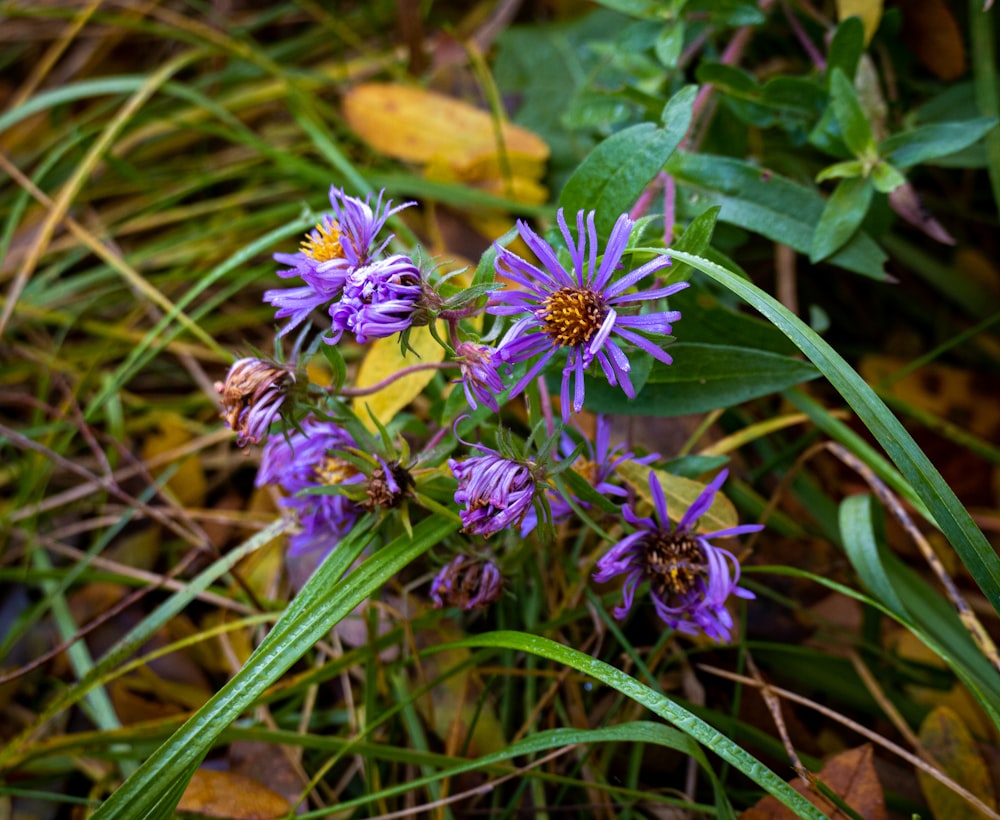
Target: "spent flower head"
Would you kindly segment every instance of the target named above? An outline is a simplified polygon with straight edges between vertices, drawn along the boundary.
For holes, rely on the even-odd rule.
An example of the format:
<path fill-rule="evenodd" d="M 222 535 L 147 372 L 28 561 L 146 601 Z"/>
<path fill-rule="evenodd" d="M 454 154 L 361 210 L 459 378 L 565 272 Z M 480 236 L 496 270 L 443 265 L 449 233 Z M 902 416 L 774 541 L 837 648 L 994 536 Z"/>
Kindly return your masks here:
<path fill-rule="evenodd" d="M 480 403 L 488 407 L 494 412 L 499 412 L 498 398 L 504 388 L 496 359 L 496 348 L 470 341 L 463 341 L 456 345 L 455 352 L 460 364 L 461 380 L 469 406 L 474 410 Z"/>
<path fill-rule="evenodd" d="M 477 608 L 484 608 L 502 597 L 503 589 L 503 578 L 497 566 L 491 561 L 458 554 L 444 567 L 438 573 L 432 581 L 430 594 L 436 608 L 448 606 L 456 606 L 468 611 Z"/>
<path fill-rule="evenodd" d="M 460 512 L 464 532 L 490 536 L 502 530 L 518 526 L 531 507 L 535 497 L 537 466 L 533 463 L 506 458 L 496 451 L 480 446 L 485 454 L 461 460 L 449 459 L 448 464 L 459 484 L 453 500 L 464 507 Z"/>
<path fill-rule="evenodd" d="M 629 504 L 624 507 L 625 518 L 636 530 L 612 547 L 598 562 L 594 580 L 602 583 L 624 573 L 623 604 L 614 610 L 615 618 L 624 618 L 631 608 L 637 588 L 644 581 L 650 581 L 650 592 L 657 614 L 669 626 L 685 634 L 696 635 L 700 630 L 717 641 L 729 641 L 733 621 L 725 605 L 730 595 L 752 599 L 754 594 L 738 586 L 741 566 L 730 551 L 710 543 L 709 538 L 724 537 L 759 531 L 763 526 L 751 524 L 740 525 L 708 534 L 697 533 L 694 529 L 698 519 L 711 507 L 715 494 L 727 478 L 728 470 L 723 470 L 704 490 L 683 515 L 675 528 L 671 527 L 663 491 L 654 471 L 650 471 L 649 485 L 654 501 L 655 518 L 638 516 Z"/>
<path fill-rule="evenodd" d="M 237 445 L 243 447 L 249 443 L 258 444 L 266 435 L 271 424 L 278 415 L 289 391 L 295 382 L 294 372 L 285 367 L 251 357 L 238 359 L 229 369 L 225 382 L 216 382 L 214 386 L 222 401 L 222 417 L 230 428 L 237 433 Z"/>
<path fill-rule="evenodd" d="M 596 359 L 610 384 L 619 385 L 630 399 L 636 395 L 629 376 L 631 365 L 621 344 L 631 344 L 668 365 L 673 359 L 647 335 L 669 335 L 672 323 L 681 317 L 678 311 L 638 312 L 643 303 L 671 295 L 688 286 L 686 282 L 632 293 L 634 286 L 670 264 L 668 257 L 659 256 L 616 280 L 612 276 L 619 269 L 634 222 L 624 213 L 615 223 L 600 262 L 594 212 L 577 214 L 577 239 L 572 236 L 561 209 L 556 218 L 573 266 L 570 271 L 561 263 L 555 249 L 521 220 L 516 224 L 520 236 L 540 262 L 540 268 L 506 248 L 497 246 L 496 271 L 520 287 L 493 292 L 488 313 L 518 317 L 498 345 L 497 357 L 511 364 L 539 357 L 510 391 L 512 396 L 521 392 L 563 347 L 568 351 L 561 385 L 562 419 L 582 409 L 584 398 L 584 372 Z"/>

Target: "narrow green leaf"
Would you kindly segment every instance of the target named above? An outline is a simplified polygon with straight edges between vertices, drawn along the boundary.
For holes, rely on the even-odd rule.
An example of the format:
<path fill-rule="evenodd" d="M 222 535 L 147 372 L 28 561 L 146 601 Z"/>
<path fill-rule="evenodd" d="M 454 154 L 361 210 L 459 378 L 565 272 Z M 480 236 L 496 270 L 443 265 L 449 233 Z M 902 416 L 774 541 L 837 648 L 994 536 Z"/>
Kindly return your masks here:
<path fill-rule="evenodd" d="M 809 260 L 814 263 L 824 260 L 844 246 L 856 232 L 867 213 L 874 190 L 872 183 L 868 179 L 857 177 L 841 179 L 827 203 L 815 229 Z"/>
<path fill-rule="evenodd" d="M 751 283 L 707 260 L 677 252 L 676 257 L 694 266 L 738 295 L 781 329 L 822 372 L 853 409 L 879 442 L 924 503 L 993 607 L 1000 612 L 1000 558 L 946 482 L 909 433 L 873 391 L 833 348 L 779 302 Z"/>
<path fill-rule="evenodd" d="M 870 123 L 858 100 L 854 87 L 840 68 L 834 68 L 831 74 L 830 92 L 833 109 L 844 141 L 850 151 L 860 158 L 864 158 L 873 154 L 876 149 Z"/>
<path fill-rule="evenodd" d="M 713 727 L 673 701 L 612 666 L 575 649 L 565 646 L 543 637 L 514 631 L 498 631 L 468 638 L 450 645 L 456 647 L 497 647 L 526 652 L 557 662 L 591 676 L 620 692 L 661 717 L 721 757 L 803 818 L 826 818 L 824 814 L 758 760 Z"/>
<path fill-rule="evenodd" d="M 720 208 L 714 206 L 707 209 L 690 222 L 680 237 L 669 244 L 674 248 L 698 255 L 703 255 L 709 246 Z M 690 268 L 678 262 L 670 272 L 670 281 L 679 281 L 689 277 Z M 674 226 L 667 226 L 668 233 Z"/>
<path fill-rule="evenodd" d="M 864 175 L 864 164 L 859 160 L 853 159 L 831 164 L 818 173 L 816 177 L 816 182 L 819 183 L 831 179 L 836 179 L 856 177 L 860 177 Z"/>
<path fill-rule="evenodd" d="M 880 143 L 878 149 L 879 155 L 897 167 L 904 168 L 933 159 L 955 153 L 972 145 L 984 137 L 996 127 L 998 120 L 994 117 L 981 117 L 961 122 L 948 122 L 925 125 L 892 135 Z"/>
<path fill-rule="evenodd" d="M 728 346 L 696 343 L 677 343 L 668 348 L 675 361 L 671 366 L 656 362 L 644 386 L 634 400 L 629 400 L 619 387 L 612 387 L 602 378 L 586 377 L 586 407 L 593 412 L 666 417 L 690 414 L 733 405 L 775 392 L 819 376 L 818 371 L 807 362 L 768 351 Z"/>
<path fill-rule="evenodd" d="M 646 122 L 624 129 L 600 143 L 586 158 L 567 181 L 560 196 L 559 205 L 571 213 L 593 209 L 597 211 L 596 222 L 599 231 L 608 234 L 618 217 L 630 209 L 645 187 L 661 169 L 684 137 L 690 124 L 693 101 L 697 90 L 695 86 L 687 86 L 672 97 L 663 111 L 663 127 Z"/>
<path fill-rule="evenodd" d="M 874 509 L 872 495 L 864 494 L 848 497 L 841 503 L 839 517 L 842 541 L 852 564 L 862 581 L 874 597 L 899 616 L 905 616 L 906 610 L 896 591 L 883 568 L 879 542 L 876 537 L 873 522 Z"/>

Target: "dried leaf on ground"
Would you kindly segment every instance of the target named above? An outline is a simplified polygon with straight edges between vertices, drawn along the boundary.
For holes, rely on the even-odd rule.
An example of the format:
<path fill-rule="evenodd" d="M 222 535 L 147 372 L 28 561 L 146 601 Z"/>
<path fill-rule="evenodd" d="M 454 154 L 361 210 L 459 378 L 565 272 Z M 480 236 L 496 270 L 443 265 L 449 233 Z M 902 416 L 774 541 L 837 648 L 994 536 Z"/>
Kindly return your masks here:
<path fill-rule="evenodd" d="M 287 814 L 291 805 L 276 792 L 261 783 L 244 776 L 231 773 L 200 769 L 195 772 L 178 805 L 178 810 L 204 815 L 209 817 L 228 818 L 232 820 L 274 820 Z"/>
<path fill-rule="evenodd" d="M 867 820 L 888 820 L 883 790 L 874 766 L 873 746 L 869 743 L 836 755 L 824 764 L 818 777 L 827 787 L 856 812 Z M 740 820 L 792 820 L 798 816 L 770 795 L 740 815 Z M 817 789 L 797 779 L 789 783 L 793 788 L 812 802 L 833 820 L 846 817 L 833 802 L 821 795 Z"/>

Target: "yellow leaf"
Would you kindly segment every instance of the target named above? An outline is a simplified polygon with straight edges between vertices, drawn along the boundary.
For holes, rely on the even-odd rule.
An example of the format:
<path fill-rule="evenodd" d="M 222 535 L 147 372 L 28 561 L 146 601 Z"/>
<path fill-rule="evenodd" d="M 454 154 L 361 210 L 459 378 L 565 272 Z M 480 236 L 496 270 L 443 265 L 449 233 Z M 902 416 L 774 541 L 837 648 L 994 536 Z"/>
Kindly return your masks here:
<path fill-rule="evenodd" d="M 376 151 L 395 158 L 416 163 L 427 163 L 438 157 L 457 169 L 467 168 L 487 157 L 499 155 L 495 123 L 490 114 L 461 101 L 415 87 L 396 84 L 368 83 L 356 87 L 343 98 L 344 114 L 350 126 Z M 543 164 L 549 155 L 548 145 L 531 131 L 503 121 L 500 125 L 504 152 L 509 163 L 522 175 L 540 176 Z M 537 173 L 527 174 L 527 168 L 537 168 Z"/>
<path fill-rule="evenodd" d="M 360 366 L 355 384 L 357 388 L 370 387 L 414 364 L 442 362 L 444 358 L 444 350 L 432 337 L 427 327 L 418 327 L 411 330 L 409 341 L 412 348 L 405 357 L 401 355 L 399 342 L 394 338 L 379 339 L 372 343 Z M 394 381 L 386 387 L 368 396 L 355 397 L 352 408 L 365 425 L 372 430 L 376 429 L 369 416 L 369 409 L 383 425 L 387 425 L 395 415 L 412 401 L 434 377 L 435 370 L 429 369 L 414 372 Z"/>
<path fill-rule="evenodd" d="M 883 0 L 837 0 L 836 4 L 838 13 L 838 20 L 842 21 L 852 16 L 856 16 L 860 18 L 863 24 L 865 33 L 865 45 L 869 43 L 880 23 L 883 9 Z"/>
<path fill-rule="evenodd" d="M 187 787 L 178 806 L 178 810 L 212 817 L 229 818 L 236 820 L 271 820 L 286 816 L 292 806 L 281 795 L 251 778 L 227 772 L 197 769 Z"/>
<path fill-rule="evenodd" d="M 188 456 L 182 460 L 176 471 L 167 482 L 167 487 L 184 506 L 203 506 L 207 489 L 207 483 L 200 460 L 195 456 Z M 146 439 L 142 448 L 142 458 L 147 461 L 157 456 L 162 456 L 176 451 L 191 440 L 192 436 L 180 417 L 172 413 L 162 413 L 159 418 L 158 430 Z M 159 476 L 167 467 L 161 464 L 153 469 L 153 474 Z"/>
<path fill-rule="evenodd" d="M 660 470 L 654 470 L 663 490 L 670 518 L 675 521 L 679 520 L 704 489 L 706 485 L 680 476 L 675 476 Z M 733 527 L 738 524 L 738 516 L 734 506 L 723 494 L 717 493 L 711 507 L 700 519 L 697 532 L 714 532 Z M 652 505 L 653 501 L 648 483 L 649 467 L 641 465 L 633 461 L 625 461 L 615 469 L 632 487 L 641 498 Z"/>
<path fill-rule="evenodd" d="M 920 728 L 919 737 L 922 744 L 947 774 L 991 808 L 996 808 L 996 800 L 988 767 L 978 750 L 971 734 L 957 713 L 945 706 L 939 706 L 926 716 Z M 973 820 L 983 815 L 942 783 L 919 770 L 917 772 L 923 793 L 935 817 L 951 820 Z"/>

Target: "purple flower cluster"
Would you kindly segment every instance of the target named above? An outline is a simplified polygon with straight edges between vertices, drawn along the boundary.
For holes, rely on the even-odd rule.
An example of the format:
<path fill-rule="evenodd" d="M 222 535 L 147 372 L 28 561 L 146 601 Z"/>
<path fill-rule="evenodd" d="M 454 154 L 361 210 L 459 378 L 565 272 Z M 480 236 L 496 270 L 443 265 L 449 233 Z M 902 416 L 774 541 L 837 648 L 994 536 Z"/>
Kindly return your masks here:
<path fill-rule="evenodd" d="M 337 343 L 345 331 L 354 333 L 358 342 L 390 336 L 407 328 L 421 296 L 421 274 L 408 256 L 396 255 L 385 258 L 383 253 L 392 235 L 378 242 L 377 238 L 389 217 L 414 203 L 392 207 L 391 201 L 382 202 L 382 192 L 372 206 L 370 196 L 363 201 L 331 187 L 330 198 L 333 213 L 325 216 L 308 235 L 295 254 L 275 254 L 275 260 L 288 267 L 277 274 L 283 278 L 299 278 L 303 284 L 292 287 L 265 291 L 264 300 L 277 308 L 276 319 L 289 318 L 279 335 L 284 335 L 307 319 L 314 310 L 327 305 L 331 318 L 331 334 L 323 339 L 329 343 Z"/>
<path fill-rule="evenodd" d="M 459 485 L 454 497 L 455 502 L 464 506 L 460 513 L 464 532 L 488 536 L 506 529 L 518 526 L 533 504 L 536 487 L 531 464 L 506 458 L 493 451 L 482 448 L 487 453 L 460 461 L 449 459 L 448 464 Z"/>
<path fill-rule="evenodd" d="M 596 361 L 611 385 L 619 385 L 630 399 L 636 396 L 629 374 L 632 366 L 621 344 L 629 344 L 670 365 L 672 358 L 647 335 L 667 335 L 680 315 L 677 311 L 641 312 L 643 303 L 669 296 L 688 286 L 686 282 L 634 292 L 632 288 L 670 264 L 668 257 L 661 255 L 615 280 L 634 224 L 627 215 L 620 216 L 613 228 L 603 255 L 598 262 L 598 243 L 594 212 L 577 214 L 577 238 L 573 236 L 560 209 L 556 218 L 572 264 L 572 271 L 563 266 L 555 249 L 521 220 L 517 224 L 519 235 L 540 262 L 540 267 L 498 245 L 495 271 L 521 287 L 493 293 L 487 313 L 516 317 L 493 354 L 500 361 L 510 364 L 535 359 L 522 378 L 512 387 L 511 396 L 519 394 L 536 378 L 563 347 L 567 351 L 560 392 L 563 421 L 582 410 L 584 399 L 584 372 Z"/>
<path fill-rule="evenodd" d="M 650 472 L 649 485 L 654 501 L 656 519 L 638 516 L 628 504 L 624 509 L 624 516 L 636 530 L 621 540 L 598 561 L 594 580 L 602 583 L 624 573 L 623 604 L 614 610 L 615 618 L 624 618 L 631 608 L 637 588 L 644 581 L 650 581 L 650 592 L 657 614 L 669 626 L 682 633 L 694 635 L 701 631 L 717 641 L 729 641 L 733 621 L 725 605 L 730 595 L 752 599 L 754 594 L 738 586 L 740 570 L 736 557 L 726 549 L 712 545 L 707 539 L 730 536 L 759 531 L 762 525 L 746 524 L 707 534 L 695 533 L 694 527 L 700 517 L 711 507 L 715 494 L 727 478 L 728 470 L 723 470 L 704 490 L 683 515 L 675 528 L 671 528 L 663 490 L 654 472 Z"/>
<path fill-rule="evenodd" d="M 317 487 L 365 482 L 366 477 L 351 464 L 337 457 L 333 452 L 357 446 L 350 435 L 338 424 L 307 417 L 300 425 L 301 429 L 284 436 L 273 436 L 264 448 L 261 464 L 255 482 L 258 487 L 268 484 L 277 484 L 289 494 L 280 503 L 298 514 L 301 530 L 290 539 L 289 557 L 292 557 L 317 550 L 328 551 L 348 532 L 363 512 L 360 506 L 342 495 L 330 494 L 303 494 L 306 490 Z"/>

